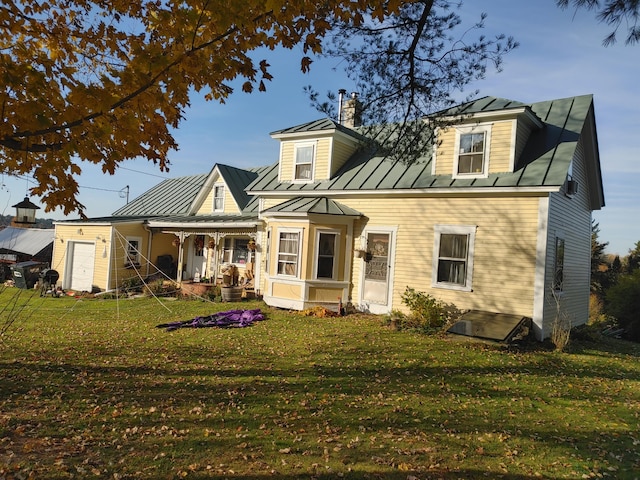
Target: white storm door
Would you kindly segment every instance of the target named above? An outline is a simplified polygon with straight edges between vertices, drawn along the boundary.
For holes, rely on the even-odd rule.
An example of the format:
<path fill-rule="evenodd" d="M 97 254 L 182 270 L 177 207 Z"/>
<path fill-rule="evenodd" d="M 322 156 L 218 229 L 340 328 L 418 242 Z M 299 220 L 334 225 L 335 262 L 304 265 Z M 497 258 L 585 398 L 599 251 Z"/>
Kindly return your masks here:
<path fill-rule="evenodd" d="M 393 271 L 392 259 L 394 250 L 393 245 L 394 236 L 392 231 L 369 231 L 365 234 L 367 249 L 367 255 L 363 262 L 363 276 L 361 294 L 361 304 L 366 307 L 373 313 L 389 313 L 391 306 L 392 273 Z"/>
<path fill-rule="evenodd" d="M 66 280 L 67 285 L 66 288 L 77 291 L 82 291 L 91 292 L 93 284 L 94 265 L 95 259 L 95 243 L 79 242 L 71 241 L 69 244 L 70 273 Z"/>
<path fill-rule="evenodd" d="M 191 257 L 192 259 L 190 271 L 191 278 L 195 278 L 197 273 L 200 278 L 205 276 L 207 270 L 206 267 L 206 256 L 205 235 L 194 235 L 192 242 Z"/>

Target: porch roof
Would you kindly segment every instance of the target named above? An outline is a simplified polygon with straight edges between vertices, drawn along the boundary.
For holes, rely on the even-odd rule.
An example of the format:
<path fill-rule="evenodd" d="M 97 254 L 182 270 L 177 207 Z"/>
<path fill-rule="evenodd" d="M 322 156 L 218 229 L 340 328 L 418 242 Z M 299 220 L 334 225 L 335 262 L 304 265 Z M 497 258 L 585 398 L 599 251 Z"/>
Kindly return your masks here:
<path fill-rule="evenodd" d="M 175 228 L 196 229 L 200 230 L 207 229 L 250 228 L 254 228 L 260 223 L 256 213 L 232 214 L 205 215 L 182 215 L 168 216 L 149 219 L 146 223 L 151 228 Z"/>
<path fill-rule="evenodd" d="M 269 216 L 281 214 L 300 215 L 316 214 L 352 216 L 359 217 L 364 216 L 356 210 L 341 204 L 331 199 L 324 197 L 296 197 L 263 211 L 262 215 Z"/>

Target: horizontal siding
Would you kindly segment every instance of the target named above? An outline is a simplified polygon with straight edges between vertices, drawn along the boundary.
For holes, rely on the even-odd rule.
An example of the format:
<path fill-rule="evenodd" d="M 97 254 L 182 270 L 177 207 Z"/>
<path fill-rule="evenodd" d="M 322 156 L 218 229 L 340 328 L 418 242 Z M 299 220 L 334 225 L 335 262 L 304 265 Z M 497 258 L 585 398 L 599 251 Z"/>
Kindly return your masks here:
<path fill-rule="evenodd" d="M 328 179 L 329 174 L 329 165 L 331 149 L 331 139 L 325 138 L 318 141 L 316 145 L 316 152 L 314 178 L 316 181 Z"/>
<path fill-rule="evenodd" d="M 435 165 L 435 175 L 452 175 L 454 164 L 455 143 L 456 133 L 455 128 L 444 128 L 439 130 L 438 135 L 438 139 L 439 143 L 437 147 L 437 153 Z"/>
<path fill-rule="evenodd" d="M 143 224 L 126 224 L 115 226 L 115 232 L 112 247 L 110 251 L 111 257 L 110 262 L 112 274 L 111 279 L 111 289 L 120 285 L 124 279 L 136 276 L 137 274 L 136 270 L 125 266 L 126 256 L 126 237 L 137 237 L 141 239 L 142 243 L 140 249 L 140 266 L 137 270 L 143 275 L 147 275 L 150 271 L 149 259 L 147 258 L 149 246 L 149 234 L 144 229 Z"/>
<path fill-rule="evenodd" d="M 513 126 L 513 121 L 501 121 L 492 124 L 490 143 L 490 150 L 489 173 L 502 173 L 510 171 L 511 158 L 511 154 L 513 146 L 512 140 Z"/>
<path fill-rule="evenodd" d="M 564 275 L 563 293 L 560 302 L 561 311 L 569 317 L 574 325 L 584 324 L 588 320 L 589 308 L 591 242 L 591 214 L 588 201 L 588 187 L 583 152 L 583 144 L 579 142 L 573 161 L 573 178 L 578 181 L 579 186 L 578 193 L 572 198 L 568 198 L 562 193 L 554 193 L 550 195 L 549 218 L 545 282 L 544 329 L 546 337 L 550 333 L 556 313 L 557 304 L 551 293 L 555 260 L 555 237 L 561 235 L 565 240 Z"/>
<path fill-rule="evenodd" d="M 67 272 L 67 264 L 70 260 L 67 257 L 69 243 L 74 241 L 81 242 L 93 243 L 95 248 L 94 257 L 94 268 L 92 284 L 103 290 L 107 288 L 108 265 L 109 259 L 108 255 L 111 247 L 111 227 L 108 225 L 90 225 L 74 224 L 72 225 L 56 225 L 56 239 L 54 243 L 54 249 L 51 267 L 59 273 L 59 280 L 58 284 L 69 284 L 71 280 L 66 278 Z M 106 246 L 107 252 L 107 258 L 103 258 L 103 252 Z M 105 242 L 101 241 L 105 238 Z"/>
<path fill-rule="evenodd" d="M 331 169 L 330 176 L 333 177 L 337 172 L 355 152 L 357 147 L 351 144 L 335 139 L 333 142 L 333 149 L 331 159 Z"/>
<path fill-rule="evenodd" d="M 443 301 L 454 304 L 461 309 L 477 309 L 531 316 L 533 312 L 533 288 L 538 218 L 538 197 L 521 198 L 424 198 L 343 200 L 344 204 L 367 213 L 367 219 L 355 221 L 354 237 L 361 237 L 365 227 L 384 226 L 398 226 L 395 265 L 395 290 L 393 294 L 393 308 L 402 308 L 401 295 L 407 285 L 426 292 Z M 474 259 L 473 292 L 463 292 L 431 287 L 434 237 L 435 224 L 477 225 Z M 357 300 L 363 261 L 354 258 L 352 299 Z"/>
<path fill-rule="evenodd" d="M 224 208 L 223 212 L 215 212 L 218 213 L 223 213 L 232 214 L 239 213 L 240 211 L 231 192 L 227 185 L 222 182 L 224 186 Z M 202 204 L 196 212 L 197 215 L 209 215 L 214 212 L 213 206 L 215 184 L 210 190 Z M 221 185 L 219 181 L 217 185 Z"/>
<path fill-rule="evenodd" d="M 286 141 L 282 143 L 281 148 L 280 171 L 280 182 L 293 182 L 295 161 L 294 155 L 296 143 L 316 142 L 316 155 L 314 169 L 314 179 L 319 180 L 326 179 L 329 171 L 329 161 L 331 145 L 331 138 L 308 138 L 310 139 L 295 141 Z"/>
<path fill-rule="evenodd" d="M 491 123 L 490 153 L 489 166 L 489 173 L 502 173 L 510 171 L 512 150 L 514 143 L 512 138 L 513 130 L 513 120 L 495 122 Z M 437 149 L 437 154 L 435 168 L 435 174 L 440 175 L 452 175 L 454 171 L 456 130 L 453 126 L 453 128 L 441 129 L 438 138 L 440 142 Z"/>

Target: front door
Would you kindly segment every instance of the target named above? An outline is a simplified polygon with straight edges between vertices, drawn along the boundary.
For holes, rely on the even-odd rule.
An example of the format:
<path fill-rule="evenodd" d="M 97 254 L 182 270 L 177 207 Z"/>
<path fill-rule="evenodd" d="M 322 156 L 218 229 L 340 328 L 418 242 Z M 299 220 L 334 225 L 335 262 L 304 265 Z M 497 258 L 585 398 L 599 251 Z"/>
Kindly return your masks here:
<path fill-rule="evenodd" d="M 393 241 L 393 231 L 370 230 L 365 233 L 367 256 L 361 261 L 364 262 L 361 295 L 361 305 L 370 312 L 380 314 L 389 312 L 391 308 L 392 275 L 393 271 L 392 265 Z"/>
<path fill-rule="evenodd" d="M 190 270 L 191 278 L 200 279 L 206 274 L 206 262 L 205 235 L 194 235 L 192 242 L 192 265 Z"/>

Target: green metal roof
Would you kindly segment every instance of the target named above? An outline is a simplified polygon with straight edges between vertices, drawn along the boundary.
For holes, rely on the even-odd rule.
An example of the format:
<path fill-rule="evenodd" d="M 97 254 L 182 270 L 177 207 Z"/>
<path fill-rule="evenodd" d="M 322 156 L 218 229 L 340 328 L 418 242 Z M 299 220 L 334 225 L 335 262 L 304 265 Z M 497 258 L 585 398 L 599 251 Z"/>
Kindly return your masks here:
<path fill-rule="evenodd" d="M 358 140 L 362 139 L 366 140 L 366 137 L 364 137 L 356 131 L 342 125 L 334 120 L 327 118 L 316 120 L 299 125 L 274 131 L 269 134 L 272 136 L 279 136 L 308 133 L 317 133 L 325 131 L 331 131 L 336 130 L 353 137 Z"/>
<path fill-rule="evenodd" d="M 186 176 L 164 180 L 152 188 L 133 200 L 123 207 L 113 212 L 113 216 L 149 216 L 179 214 L 186 214 L 194 199 L 203 186 L 208 174 L 200 174 L 198 175 Z"/>
<path fill-rule="evenodd" d="M 166 227 L 171 227 L 172 224 L 177 225 L 193 225 L 206 226 L 206 228 L 218 228 L 233 227 L 234 224 L 257 224 L 258 220 L 258 216 L 257 212 L 253 213 L 246 213 L 238 214 L 223 214 L 201 215 L 173 215 L 160 217 L 156 217 L 149 219 L 150 226 L 154 226 L 161 224 Z"/>
<path fill-rule="evenodd" d="M 228 188 L 236 203 L 240 209 L 244 209 L 251 198 L 247 193 L 245 189 L 250 183 L 258 177 L 258 172 L 254 170 L 246 170 L 222 164 L 217 164 L 218 171 Z"/>
<path fill-rule="evenodd" d="M 324 192 L 335 192 L 428 189 L 443 188 L 454 190 L 458 188 L 512 187 L 558 187 L 563 185 L 582 129 L 592 107 L 593 100 L 591 95 L 573 97 L 529 104 L 491 97 L 486 97 L 464 105 L 464 113 L 473 113 L 527 107 L 543 122 L 543 128 L 533 131 L 513 172 L 492 173 L 486 178 L 455 178 L 451 175 L 432 175 L 432 156 L 428 154 L 411 164 L 370 153 L 362 150 L 353 155 L 333 178 L 309 183 L 278 182 L 278 164 L 271 166 L 247 188 L 255 194 L 271 192 L 292 194 L 310 192 L 320 195 Z"/>
<path fill-rule="evenodd" d="M 359 217 L 363 215 L 356 210 L 341 204 L 331 199 L 324 197 L 296 197 L 268 209 L 262 212 L 263 215 L 281 214 L 285 213 L 290 214 L 299 214 L 303 215 L 312 214 L 335 215 L 355 216 Z"/>

